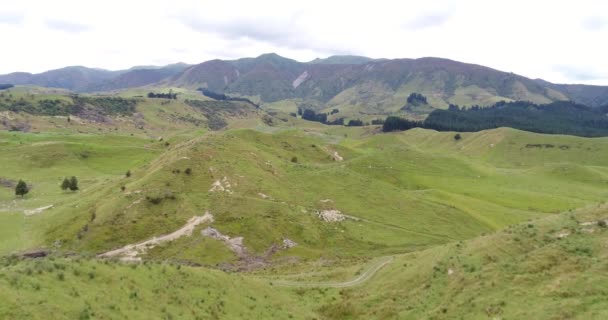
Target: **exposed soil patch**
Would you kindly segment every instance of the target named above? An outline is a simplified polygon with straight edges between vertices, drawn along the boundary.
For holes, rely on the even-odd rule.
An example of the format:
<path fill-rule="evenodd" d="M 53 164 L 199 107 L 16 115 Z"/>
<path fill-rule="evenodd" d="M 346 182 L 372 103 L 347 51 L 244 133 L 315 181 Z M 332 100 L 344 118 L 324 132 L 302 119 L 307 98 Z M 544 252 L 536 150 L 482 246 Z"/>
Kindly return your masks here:
<path fill-rule="evenodd" d="M 239 258 L 243 258 L 247 255 L 247 251 L 243 244 L 243 237 L 236 237 L 232 238 L 228 236 L 223 234 L 218 230 L 211 227 L 207 227 L 201 231 L 201 236 L 212 238 L 224 242 L 228 248 L 236 254 Z"/>
<path fill-rule="evenodd" d="M 334 151 L 332 155 L 333 159 L 336 161 L 343 161 L 344 159 L 343 157 L 339 155 L 337 151 Z"/>
<path fill-rule="evenodd" d="M 45 206 L 34 209 L 28 210 L 24 210 L 24 214 L 27 216 L 33 215 L 41 213 L 46 210 L 49 209 L 53 208 L 54 205 L 47 205 L 49 206 Z"/>
<path fill-rule="evenodd" d="M 359 221 L 359 219 L 358 218 L 342 214 L 341 211 L 337 210 L 324 210 L 320 211 L 317 211 L 317 214 L 323 221 L 328 222 L 340 222 L 349 219 L 357 221 Z"/>
<path fill-rule="evenodd" d="M 169 234 L 157 237 L 135 244 L 126 245 L 124 247 L 100 254 L 96 257 L 103 258 L 119 257 L 121 261 L 130 262 L 140 262 L 141 258 L 138 255 L 145 252 L 149 249 L 154 247 L 164 242 L 169 242 L 184 236 L 191 236 L 194 228 L 200 224 L 207 222 L 213 222 L 213 217 L 208 211 L 202 216 L 195 216 L 188 220 L 188 222 L 181 228 Z"/>
<path fill-rule="evenodd" d="M 33 251 L 27 252 L 22 254 L 23 257 L 28 258 L 39 258 L 46 257 L 49 253 L 48 251 L 44 250 L 35 250 L 37 251 Z"/>
<path fill-rule="evenodd" d="M 288 249 L 297 246 L 297 243 L 289 239 L 284 238 L 281 245 L 274 244 L 261 255 L 254 255 L 249 252 L 243 243 L 244 238 L 242 236 L 232 237 L 223 234 L 218 230 L 211 227 L 207 227 L 200 232 L 202 236 L 207 237 L 221 241 L 238 257 L 238 261 L 236 263 L 220 265 L 222 269 L 228 271 L 249 271 L 265 267 L 270 264 L 270 258 L 279 251 Z"/>
<path fill-rule="evenodd" d="M 222 178 L 224 179 L 218 180 L 214 182 L 209 190 L 209 192 L 218 192 L 216 191 L 232 193 L 231 187 L 232 187 L 227 177 Z"/>

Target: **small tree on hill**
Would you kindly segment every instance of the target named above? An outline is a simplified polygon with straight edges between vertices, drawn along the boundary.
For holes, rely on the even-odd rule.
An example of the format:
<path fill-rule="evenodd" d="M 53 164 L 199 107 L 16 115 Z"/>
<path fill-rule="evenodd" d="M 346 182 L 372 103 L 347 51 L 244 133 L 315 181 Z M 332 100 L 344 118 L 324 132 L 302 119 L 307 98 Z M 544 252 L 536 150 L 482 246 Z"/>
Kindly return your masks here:
<path fill-rule="evenodd" d="M 69 188 L 71 191 L 75 191 L 79 189 L 78 185 L 78 181 L 76 177 L 74 176 L 73 175 L 70 179 L 69 184 Z"/>
<path fill-rule="evenodd" d="M 454 140 L 458 141 L 459 140 L 462 138 L 460 134 L 458 132 L 455 136 L 454 134 Z"/>
<path fill-rule="evenodd" d="M 125 174 L 125 175 L 127 178 L 131 176 L 131 172 L 129 169 Z"/>
<path fill-rule="evenodd" d="M 23 198 L 25 194 L 29 193 L 29 189 L 27 185 L 23 180 L 19 180 L 15 188 L 15 194 L 22 197 Z"/>
<path fill-rule="evenodd" d="M 65 191 L 66 190 L 70 188 L 70 182 L 68 178 L 64 178 L 64 179 L 61 185 L 61 189 Z"/>
<path fill-rule="evenodd" d="M 190 175 L 192 172 L 191 168 L 186 168 L 188 169 L 185 169 L 184 173 L 188 175 Z"/>

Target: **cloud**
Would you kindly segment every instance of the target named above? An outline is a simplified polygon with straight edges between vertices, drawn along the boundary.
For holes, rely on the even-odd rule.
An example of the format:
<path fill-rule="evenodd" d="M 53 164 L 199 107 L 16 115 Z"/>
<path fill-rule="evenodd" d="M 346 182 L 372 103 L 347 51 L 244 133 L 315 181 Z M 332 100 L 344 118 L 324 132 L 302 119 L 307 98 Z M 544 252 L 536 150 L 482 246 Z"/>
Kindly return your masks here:
<path fill-rule="evenodd" d="M 21 14 L 5 12 L 0 12 L 0 24 L 19 25 L 21 25 L 25 17 Z"/>
<path fill-rule="evenodd" d="M 608 78 L 608 74 L 591 68 L 585 67 L 576 66 L 568 65 L 558 65 L 554 67 L 555 71 L 560 73 L 567 78 L 577 81 L 590 81 L 606 79 Z"/>
<path fill-rule="evenodd" d="M 267 17 L 261 18 L 241 17 L 224 20 L 220 20 L 208 17 L 197 16 L 190 13 L 183 13 L 171 17 L 193 30 L 200 33 L 213 34 L 227 42 L 228 47 L 254 47 L 257 41 L 282 48 L 301 50 L 312 50 L 324 53 L 335 54 L 353 54 L 350 50 L 340 47 L 335 44 L 329 44 L 311 35 L 303 26 L 307 25 L 298 12 L 280 17 Z M 217 50 L 222 56 L 226 56 L 226 49 Z"/>
<path fill-rule="evenodd" d="M 92 29 L 91 27 L 83 24 L 75 23 L 67 21 L 57 20 L 47 20 L 46 25 L 50 28 L 61 31 L 71 33 L 79 33 L 89 31 Z"/>
<path fill-rule="evenodd" d="M 404 24 L 404 28 L 409 29 L 417 30 L 431 28 L 435 27 L 439 27 L 445 24 L 453 15 L 453 11 L 447 11 L 443 12 L 433 12 L 420 15 L 415 17 Z"/>
<path fill-rule="evenodd" d="M 592 16 L 584 19 L 581 23 L 582 27 L 587 30 L 594 31 L 602 29 L 606 26 L 608 26 L 608 18 L 596 16 Z"/>

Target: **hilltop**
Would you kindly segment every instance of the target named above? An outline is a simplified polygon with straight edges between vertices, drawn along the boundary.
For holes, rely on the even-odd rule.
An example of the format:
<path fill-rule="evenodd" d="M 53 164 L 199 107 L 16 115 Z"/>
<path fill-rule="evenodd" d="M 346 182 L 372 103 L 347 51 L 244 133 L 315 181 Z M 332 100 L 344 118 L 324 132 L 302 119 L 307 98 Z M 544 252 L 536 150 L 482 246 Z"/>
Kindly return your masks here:
<path fill-rule="evenodd" d="M 488 106 L 500 101 L 527 101 L 539 104 L 568 100 L 594 107 L 608 105 L 608 87 L 596 86 L 555 84 L 538 79 L 534 80 L 518 75 L 478 65 L 439 58 L 399 59 L 374 59 L 357 56 L 336 56 L 305 62 L 300 62 L 271 53 L 252 58 L 245 58 L 234 60 L 212 60 L 190 66 L 183 64 L 170 65 L 163 67 L 139 67 L 131 70 L 113 71 L 75 67 L 54 70 L 39 74 L 17 73 L 0 76 L 0 82 L 21 85 L 26 84 L 69 89 L 78 92 L 106 91 L 142 87 L 176 87 L 193 90 L 203 88 L 216 92 L 249 98 L 257 103 L 278 106 L 284 111 L 293 112 L 299 106 L 325 112 L 337 108 L 345 117 L 364 117 L 368 115 L 383 115 L 402 112 L 409 94 L 416 93 L 426 95 L 430 108 L 407 110 L 409 115 L 425 115 L 434 109 L 446 109 L 450 103 L 465 106 Z"/>

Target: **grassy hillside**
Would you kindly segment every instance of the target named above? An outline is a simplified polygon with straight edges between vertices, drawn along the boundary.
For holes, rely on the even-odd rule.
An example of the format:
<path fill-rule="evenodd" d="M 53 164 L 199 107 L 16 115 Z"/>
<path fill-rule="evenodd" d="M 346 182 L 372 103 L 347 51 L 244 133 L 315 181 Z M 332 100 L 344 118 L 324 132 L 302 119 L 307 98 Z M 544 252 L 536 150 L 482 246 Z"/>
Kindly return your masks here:
<path fill-rule="evenodd" d="M 0 92 L 0 128 L 5 130 L 27 132 L 98 133 L 108 134 L 131 135 L 155 139 L 177 135 L 193 135 L 207 130 L 210 125 L 219 130 L 235 119 L 259 117 L 255 107 L 242 103 L 220 102 L 212 101 L 198 93 L 173 88 L 135 89 L 112 94 L 100 95 L 73 95 L 66 91 L 36 87 L 18 86 Z M 145 97 L 148 92 L 152 91 L 165 93 L 171 90 L 178 94 L 178 100 L 162 99 L 150 99 Z M 186 103 L 187 99 L 195 100 L 198 107 L 192 107 L 193 103 Z"/>
<path fill-rule="evenodd" d="M 608 195 L 608 139 L 538 134 L 505 128 L 459 134 L 421 129 L 383 134 L 378 127 L 327 126 L 288 116 L 280 112 L 265 113 L 247 104 L 216 101 L 135 98 L 133 114 L 106 114 L 107 122 L 73 116 L 67 118 L 8 110 L 0 114 L 6 122 L 29 121 L 31 131 L 0 131 L 0 224 L 0 300 L 0 318 L 98 318 L 233 319 L 246 318 L 343 319 L 562 318 L 605 318 L 604 246 L 608 232 L 600 221 L 608 218 L 604 202 Z M 51 99 L 71 104 L 73 98 L 63 93 L 37 88 L 11 87 L 12 99 L 29 101 L 32 105 Z M 77 176 L 81 186 L 78 192 L 62 191 L 59 186 L 64 177 Z M 22 199 L 14 196 L 14 184 L 21 178 L 30 184 L 32 190 Z M 20 254 L 45 249 L 51 257 L 25 260 Z M 95 108 L 97 96 L 82 96 L 88 108 Z M 128 100 L 139 94 L 137 90 L 121 93 Z M 142 263 L 120 263 L 120 259 Z"/>
<path fill-rule="evenodd" d="M 208 212 L 214 216 L 213 223 L 196 226 L 192 237 L 164 244 L 147 252 L 141 258 L 151 260 L 166 259 L 206 265 L 231 264 L 241 258 L 219 241 L 200 236 L 200 230 L 210 226 L 231 237 L 243 237 L 243 245 L 251 256 L 261 256 L 287 239 L 297 242 L 297 247 L 272 253 L 265 262 L 291 257 L 304 261 L 322 258 L 350 258 L 376 256 L 416 250 L 456 240 L 468 239 L 522 221 L 603 201 L 606 197 L 608 140 L 539 135 L 508 129 L 462 134 L 463 139 L 455 141 L 452 133 L 441 133 L 425 130 L 411 130 L 403 133 L 366 136 L 365 128 L 330 128 L 323 126 L 304 130 L 280 130 L 271 134 L 250 130 L 236 130 L 211 134 L 165 146 L 163 142 L 140 141 L 148 144 L 139 155 L 129 148 L 129 155 L 142 162 L 123 162 L 96 190 L 57 204 L 49 213 L 24 217 L 13 209 L 11 224 L 23 226 L 5 236 L 7 242 L 34 234 L 31 244 L 50 246 L 58 241 L 63 248 L 81 252 L 98 253 L 172 232 L 182 226 L 191 218 Z M 336 210 L 351 217 L 340 223 L 324 223 L 317 212 Z M 16 180 L 37 164 L 10 160 L 16 167 L 8 178 Z M 18 154 L 41 153 L 40 145 L 30 144 L 19 149 Z M 570 145 L 567 149 L 526 148 L 528 144 Z M 49 204 L 28 199 L 17 203 L 34 208 Z M 36 185 L 38 170 L 25 177 Z M 86 161 L 108 161 L 92 154 Z M 49 182 L 54 197 L 62 192 Z M 11 190 L 5 189 L 6 204 L 11 200 Z M 126 179 L 122 174 L 130 168 L 133 175 Z M 35 188 L 29 197 L 39 197 Z M 78 176 L 87 177 L 93 173 L 84 172 Z"/>
<path fill-rule="evenodd" d="M 312 319 L 316 314 L 304 304 L 298 303 L 297 297 L 287 289 L 276 288 L 265 282 L 238 275 L 230 275 L 217 270 L 158 264 L 128 265 L 71 258 L 36 261 L 16 262 L 4 260 L 0 277 L 0 298 L 3 302 L 0 306 L 0 317 L 11 319 L 108 319 L 117 318 L 140 319 L 290 319 Z"/>
<path fill-rule="evenodd" d="M 342 290 L 338 302 L 330 302 L 318 309 L 328 318 L 375 319 L 495 319 L 602 319 L 607 316 L 606 289 L 608 283 L 605 246 L 608 234 L 605 224 L 598 225 L 598 221 L 604 221 L 608 215 L 607 207 L 591 207 L 576 213 L 566 213 L 509 227 L 503 231 L 464 242 L 457 242 L 420 252 L 398 256 L 372 279 L 361 286 Z"/>
<path fill-rule="evenodd" d="M 36 260 L 3 259 L 0 274 L 1 298 L 0 316 L 6 318 L 65 318 L 196 319 L 288 318 L 299 319 L 483 319 L 493 318 L 576 319 L 602 319 L 606 317 L 606 260 L 604 247 L 608 236 L 608 231 L 600 221 L 605 221 L 608 212 L 606 206 L 594 206 L 569 213 L 563 213 L 510 226 L 504 230 L 466 241 L 459 241 L 414 253 L 395 255 L 377 268 L 375 263 L 357 262 L 346 264 L 327 262 L 323 265 L 290 266 L 251 274 L 228 274 L 212 269 L 153 263 L 131 265 L 78 258 L 51 258 Z M 371 270 L 370 276 L 359 282 L 352 282 Z"/>

